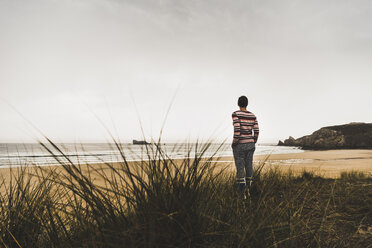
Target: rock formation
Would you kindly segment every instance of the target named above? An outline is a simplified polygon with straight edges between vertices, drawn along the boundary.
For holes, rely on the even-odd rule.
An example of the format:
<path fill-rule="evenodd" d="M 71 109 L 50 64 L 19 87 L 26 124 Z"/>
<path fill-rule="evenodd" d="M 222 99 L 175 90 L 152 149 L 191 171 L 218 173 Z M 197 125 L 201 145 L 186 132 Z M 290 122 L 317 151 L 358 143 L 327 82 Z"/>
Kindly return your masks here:
<path fill-rule="evenodd" d="M 316 131 L 310 135 L 304 136 L 300 138 L 296 139 L 291 136 L 283 142 L 279 141 L 278 145 L 287 146 L 298 146 L 304 149 L 313 149 L 317 150 L 328 149 L 353 149 L 372 148 L 372 123 L 351 123 L 349 124 L 341 125 L 324 127 Z"/>
<path fill-rule="evenodd" d="M 134 140 L 133 139 L 133 144 L 136 145 L 143 145 L 150 144 L 148 142 L 144 141 L 140 140 L 142 141 Z"/>

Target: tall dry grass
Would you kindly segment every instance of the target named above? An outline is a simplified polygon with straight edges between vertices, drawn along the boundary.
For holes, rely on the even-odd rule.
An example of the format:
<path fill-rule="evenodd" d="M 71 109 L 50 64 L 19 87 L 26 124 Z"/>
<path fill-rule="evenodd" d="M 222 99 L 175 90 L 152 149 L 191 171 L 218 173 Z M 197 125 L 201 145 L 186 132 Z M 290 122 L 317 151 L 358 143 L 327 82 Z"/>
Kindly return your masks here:
<path fill-rule="evenodd" d="M 189 147 L 188 154 L 181 162 L 168 157 L 160 142 L 147 146 L 147 158 L 134 163 L 128 162 L 120 143 L 115 142 L 114 147 L 119 151 L 124 162 L 96 167 L 77 164 L 69 160 L 68 156 L 62 161 L 59 156 L 54 156 L 60 165 L 60 169 L 40 168 L 30 171 L 24 168 L 15 169 L 11 171 L 10 181 L 3 180 L 1 186 L 0 205 L 0 244 L 4 247 L 366 247 L 371 246 L 372 207 L 372 179 L 364 174 L 344 173 L 340 179 L 324 179 L 305 171 L 300 177 L 270 169 L 263 174 L 260 169 L 256 170 L 250 198 L 244 201 L 235 194 L 235 175 L 217 168 L 215 153 L 209 158 L 203 160 L 212 143 L 199 144 Z M 49 145 L 40 144 L 53 155 L 64 155 L 63 151 L 49 139 Z M 191 158 L 192 150 L 195 149 L 195 155 Z"/>

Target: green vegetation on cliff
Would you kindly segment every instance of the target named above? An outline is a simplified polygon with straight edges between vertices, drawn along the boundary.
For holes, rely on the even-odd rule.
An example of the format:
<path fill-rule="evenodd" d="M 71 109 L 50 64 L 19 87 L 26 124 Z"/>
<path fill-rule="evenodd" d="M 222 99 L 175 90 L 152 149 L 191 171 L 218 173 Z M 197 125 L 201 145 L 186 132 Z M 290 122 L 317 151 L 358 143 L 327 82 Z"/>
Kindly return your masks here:
<path fill-rule="evenodd" d="M 283 142 L 279 141 L 278 145 L 289 146 L 299 146 L 305 149 L 368 149 L 372 148 L 372 123 L 351 123 L 349 124 L 341 125 L 324 127 L 316 131 L 310 135 L 304 136 L 300 138 L 296 139 L 290 137 Z"/>

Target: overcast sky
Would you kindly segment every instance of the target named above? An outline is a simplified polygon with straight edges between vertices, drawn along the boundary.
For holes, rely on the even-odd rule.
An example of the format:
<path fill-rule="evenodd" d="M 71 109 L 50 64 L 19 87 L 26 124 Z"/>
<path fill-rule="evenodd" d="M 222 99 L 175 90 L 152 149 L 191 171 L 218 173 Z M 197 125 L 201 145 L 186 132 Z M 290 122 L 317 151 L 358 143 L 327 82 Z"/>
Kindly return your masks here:
<path fill-rule="evenodd" d="M 146 137 L 157 137 L 169 106 L 174 98 L 163 133 L 164 141 L 177 141 L 212 138 L 218 141 L 232 137 L 231 113 L 237 109 L 237 97 L 245 94 L 249 99 L 248 109 L 258 116 L 261 131 L 260 142 L 276 142 L 289 136 L 298 137 L 309 134 L 323 126 L 353 122 L 372 122 L 372 2 L 368 0 L 271 0 L 202 0 L 0 0 L 0 141 L 34 141 L 39 136 L 25 119 L 31 122 L 46 135 L 57 141 L 104 141 L 109 138 L 102 123 L 117 137 L 123 140 L 141 139 L 140 118 Z M 15 110 L 23 114 L 24 120 Z"/>

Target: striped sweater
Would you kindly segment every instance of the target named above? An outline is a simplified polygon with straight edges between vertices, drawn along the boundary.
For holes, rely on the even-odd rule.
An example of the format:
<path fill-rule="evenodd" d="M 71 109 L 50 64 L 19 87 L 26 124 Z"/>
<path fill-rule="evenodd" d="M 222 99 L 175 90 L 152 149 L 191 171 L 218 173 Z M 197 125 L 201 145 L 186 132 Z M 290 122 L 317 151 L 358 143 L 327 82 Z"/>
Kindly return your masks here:
<path fill-rule="evenodd" d="M 232 113 L 232 117 L 234 130 L 233 143 L 242 143 L 257 142 L 258 137 L 259 133 L 259 129 L 258 122 L 256 116 L 252 113 L 248 111 L 243 111 L 239 110 Z"/>

